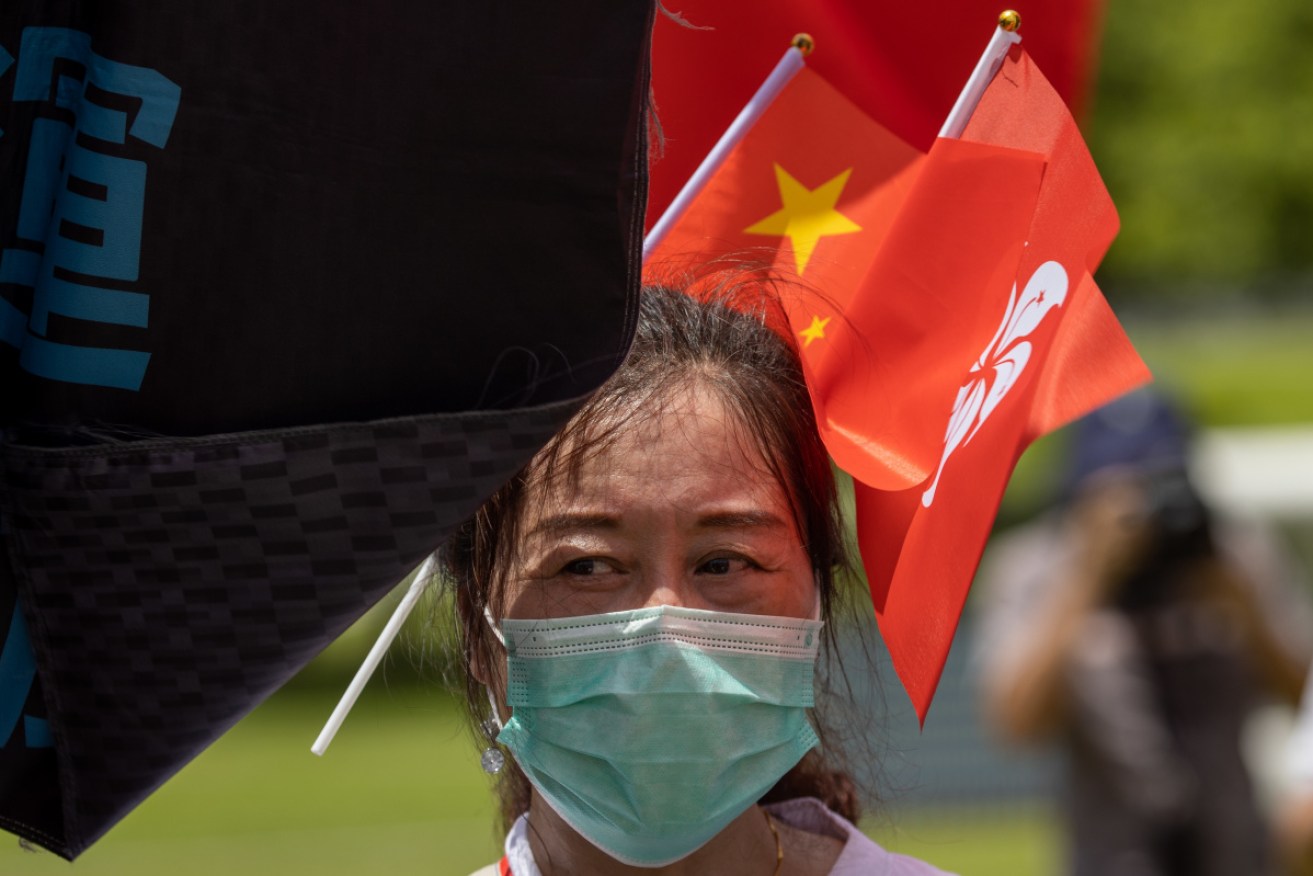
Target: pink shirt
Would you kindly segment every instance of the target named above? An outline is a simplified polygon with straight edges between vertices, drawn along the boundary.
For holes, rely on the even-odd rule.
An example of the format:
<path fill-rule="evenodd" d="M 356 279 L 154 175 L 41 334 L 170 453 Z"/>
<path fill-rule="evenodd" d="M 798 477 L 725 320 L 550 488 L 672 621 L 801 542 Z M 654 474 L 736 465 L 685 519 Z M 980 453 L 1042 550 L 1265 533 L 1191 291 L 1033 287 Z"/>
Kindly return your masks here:
<path fill-rule="evenodd" d="M 947 876 L 944 872 L 918 859 L 888 852 L 842 817 L 832 812 L 820 801 L 814 798 L 800 798 L 764 807 L 778 820 L 794 828 L 843 840 L 845 845 L 829 876 L 937 876 Z"/>
<path fill-rule="evenodd" d="M 822 802 L 814 798 L 801 798 L 765 807 L 777 820 L 794 828 L 811 833 L 833 837 L 844 842 L 844 847 L 828 876 L 949 876 L 942 871 L 920 860 L 886 851 L 845 819 L 829 810 Z M 505 842 L 506 859 L 514 876 L 541 876 L 529 846 L 527 828 L 527 815 L 522 815 L 515 823 Z M 495 876 L 499 871 L 497 865 L 491 865 L 471 876 Z"/>

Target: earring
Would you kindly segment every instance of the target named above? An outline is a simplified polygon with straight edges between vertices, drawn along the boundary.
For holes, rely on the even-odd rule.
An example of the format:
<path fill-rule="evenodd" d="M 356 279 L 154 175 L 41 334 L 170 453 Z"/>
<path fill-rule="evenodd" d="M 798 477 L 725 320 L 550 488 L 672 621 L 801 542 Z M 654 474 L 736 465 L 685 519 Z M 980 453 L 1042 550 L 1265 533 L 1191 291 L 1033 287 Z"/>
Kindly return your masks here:
<path fill-rule="evenodd" d="M 480 765 L 484 772 L 490 775 L 494 775 L 500 772 L 505 766 L 505 755 L 494 743 L 499 730 L 496 724 L 491 718 L 483 722 L 481 726 L 484 734 L 489 742 L 488 747 L 481 752 Z"/>

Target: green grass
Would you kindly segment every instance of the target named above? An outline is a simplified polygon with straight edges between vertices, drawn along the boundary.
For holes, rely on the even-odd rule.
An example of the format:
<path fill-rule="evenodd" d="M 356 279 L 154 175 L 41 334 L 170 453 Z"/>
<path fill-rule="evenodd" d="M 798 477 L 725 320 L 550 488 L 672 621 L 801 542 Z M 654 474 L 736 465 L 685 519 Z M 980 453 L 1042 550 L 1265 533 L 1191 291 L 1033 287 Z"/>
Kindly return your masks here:
<path fill-rule="evenodd" d="M 324 876 L 370 873 L 464 876 L 500 855 L 488 783 L 477 765 L 477 753 L 449 698 L 408 686 L 392 692 L 376 686 L 369 690 L 322 761 L 307 750 L 332 704 L 331 692 L 286 691 L 267 703 L 174 778 L 71 866 L 52 854 L 23 852 L 12 837 L 0 846 L 0 873 L 76 876 L 146 876 L 184 874 L 203 876 L 267 876 L 308 873 Z M 977 810 L 891 813 L 868 828 L 886 847 L 931 861 L 949 871 L 976 876 L 1048 876 L 1054 869 L 1052 829 L 1034 810 Z"/>
<path fill-rule="evenodd" d="M 383 872 L 463 876 L 495 858 L 500 840 L 494 835 L 491 797 L 473 745 L 449 699 L 410 688 L 392 692 L 374 687 L 361 701 L 323 760 L 308 751 L 333 703 L 333 694 L 282 693 L 250 716 L 175 777 L 76 862 L 73 869 L 55 855 L 23 853 L 13 841 L 0 848 L 0 873 L 73 873 L 79 876 L 178 874 L 256 876 L 293 873 L 352 874 Z"/>

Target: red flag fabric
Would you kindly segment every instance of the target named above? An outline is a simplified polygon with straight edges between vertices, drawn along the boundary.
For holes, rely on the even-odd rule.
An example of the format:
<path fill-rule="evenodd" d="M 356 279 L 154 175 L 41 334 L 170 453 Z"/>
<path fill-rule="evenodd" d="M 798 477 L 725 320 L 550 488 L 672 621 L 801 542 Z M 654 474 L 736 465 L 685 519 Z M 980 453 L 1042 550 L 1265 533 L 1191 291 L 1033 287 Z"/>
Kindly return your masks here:
<path fill-rule="evenodd" d="M 1033 440 L 1148 380 L 1150 376 L 1094 283 L 1092 274 L 1119 227 L 1115 209 L 1067 107 L 1023 50 L 1015 47 L 990 85 L 964 133 L 964 140 L 1026 150 L 1044 157 L 1046 165 L 1031 221 L 1023 239 L 1013 279 L 978 291 L 979 301 L 995 313 L 996 327 L 961 378 L 943 439 L 941 460 L 930 482 L 907 497 L 856 485 L 859 541 L 863 557 L 877 556 L 886 568 L 869 577 L 877 618 L 901 679 L 922 719 L 932 699 L 973 576 L 1015 460 Z"/>
<path fill-rule="evenodd" d="M 922 151 L 929 148 L 980 53 L 980 35 L 993 25 L 1004 4 L 982 0 L 931 0 L 892 8 L 865 0 L 682 0 L 666 6 L 688 24 L 658 14 L 653 33 L 653 91 L 666 141 L 663 157 L 652 164 L 648 211 L 649 224 L 657 219 L 759 84 L 762 76 L 797 32 L 809 32 L 816 40 L 817 50 L 808 63 L 868 115 Z M 1021 9 L 1027 42 L 1059 94 L 1078 114 L 1085 101 L 1095 63 L 1104 0 L 1033 0 Z"/>
<path fill-rule="evenodd" d="M 778 271 L 797 275 L 801 291 L 785 301 L 824 440 L 834 459 L 855 481 L 859 542 L 878 621 L 900 677 L 922 720 L 933 696 L 970 583 L 1014 462 L 1032 439 L 1146 380 L 1148 375 L 1090 276 L 1117 229 L 1116 213 L 1062 100 L 1018 47 L 995 77 L 962 140 L 938 140 L 925 155 L 896 138 L 810 70 L 800 71 L 737 147 L 648 261 L 651 271 L 727 253 L 766 252 Z"/>
<path fill-rule="evenodd" d="M 926 481 L 940 457 L 946 404 L 935 387 L 958 384 L 961 368 L 945 351 L 979 345 L 977 303 L 961 292 L 987 284 L 981 274 L 997 273 L 996 284 L 1010 279 L 1032 213 L 1043 165 L 1041 156 L 974 143 L 944 140 L 932 162 L 869 118 L 816 73 L 804 68 L 782 92 L 647 261 L 651 273 L 728 254 L 746 254 L 771 261 L 778 273 L 800 279 L 798 294 L 785 304 L 798 339 L 823 438 L 835 461 L 853 477 L 878 490 L 904 490 Z M 885 289 L 871 295 L 869 277 L 878 277 Z M 940 226 L 942 234 L 926 234 L 925 226 Z"/>

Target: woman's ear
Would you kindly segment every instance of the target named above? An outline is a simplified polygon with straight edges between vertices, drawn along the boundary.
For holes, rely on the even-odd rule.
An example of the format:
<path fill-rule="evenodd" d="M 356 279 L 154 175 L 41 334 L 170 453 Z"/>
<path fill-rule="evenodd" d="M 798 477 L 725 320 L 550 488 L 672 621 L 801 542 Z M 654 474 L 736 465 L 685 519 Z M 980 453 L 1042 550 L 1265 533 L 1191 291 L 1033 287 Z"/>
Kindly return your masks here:
<path fill-rule="evenodd" d="M 469 671 L 471 676 L 485 688 L 498 726 L 502 726 L 503 717 L 508 720 L 513 711 L 506 701 L 506 685 L 504 665 L 497 662 L 495 650 L 485 638 L 471 644 L 469 660 Z"/>
<path fill-rule="evenodd" d="M 483 620 L 487 625 L 479 625 L 477 633 L 470 629 L 467 637 L 469 669 L 472 676 L 486 687 L 492 687 L 502 674 L 498 672 L 497 648 L 492 645 L 493 639 L 504 645 L 503 637 L 497 626 L 489 607 L 485 605 L 483 612 Z"/>

